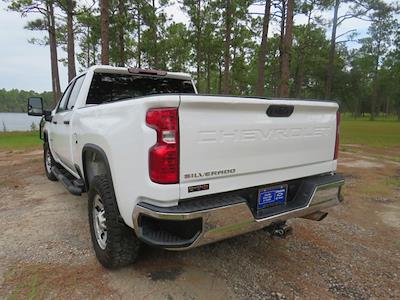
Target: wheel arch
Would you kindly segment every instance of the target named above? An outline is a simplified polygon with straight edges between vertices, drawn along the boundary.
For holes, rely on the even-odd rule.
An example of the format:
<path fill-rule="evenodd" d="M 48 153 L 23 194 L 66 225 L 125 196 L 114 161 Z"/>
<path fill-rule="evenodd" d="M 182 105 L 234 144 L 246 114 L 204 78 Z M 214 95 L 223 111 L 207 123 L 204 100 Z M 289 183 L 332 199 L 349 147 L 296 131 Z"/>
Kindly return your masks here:
<path fill-rule="evenodd" d="M 89 190 L 91 182 L 95 176 L 100 175 L 106 175 L 112 184 L 112 176 L 110 167 L 109 162 L 107 156 L 105 152 L 102 148 L 97 145 L 93 144 L 85 144 L 82 150 L 82 161 L 83 175 L 86 185 Z"/>
<path fill-rule="evenodd" d="M 45 143 L 48 142 L 48 134 L 47 130 L 44 130 L 43 133 L 43 140 Z"/>
<path fill-rule="evenodd" d="M 119 221 L 123 221 L 121 215 L 120 215 L 115 193 L 109 161 L 105 152 L 100 146 L 94 144 L 85 144 L 82 150 L 82 159 L 83 177 L 84 181 L 87 191 L 89 191 L 91 182 L 95 176 L 101 175 L 105 175 L 108 179 L 110 183 L 112 188 L 112 192 L 115 200 L 114 204 L 119 217 L 118 216 Z"/>

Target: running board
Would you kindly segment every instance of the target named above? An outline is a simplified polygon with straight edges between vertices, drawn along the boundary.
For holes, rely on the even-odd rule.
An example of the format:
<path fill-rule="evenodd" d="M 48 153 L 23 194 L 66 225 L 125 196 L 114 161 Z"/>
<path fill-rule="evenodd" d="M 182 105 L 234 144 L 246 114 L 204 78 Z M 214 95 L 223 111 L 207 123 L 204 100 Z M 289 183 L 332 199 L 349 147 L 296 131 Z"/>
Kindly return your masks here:
<path fill-rule="evenodd" d="M 85 190 L 83 181 L 80 179 L 71 180 L 65 175 L 60 171 L 60 169 L 55 166 L 53 166 L 51 170 L 58 180 L 63 183 L 63 184 L 70 193 L 74 195 L 80 196 L 84 191 Z"/>

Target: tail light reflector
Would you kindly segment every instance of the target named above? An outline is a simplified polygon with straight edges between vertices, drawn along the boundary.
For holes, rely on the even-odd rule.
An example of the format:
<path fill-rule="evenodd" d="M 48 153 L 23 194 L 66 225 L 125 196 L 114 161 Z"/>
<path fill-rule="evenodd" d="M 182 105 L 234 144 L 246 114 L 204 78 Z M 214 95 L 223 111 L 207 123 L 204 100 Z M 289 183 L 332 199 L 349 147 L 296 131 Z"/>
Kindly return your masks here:
<path fill-rule="evenodd" d="M 335 143 L 334 156 L 334 160 L 336 160 L 338 159 L 339 149 L 339 132 L 340 120 L 341 116 L 339 110 L 338 110 L 336 114 L 336 138 Z"/>
<path fill-rule="evenodd" d="M 149 110 L 146 115 L 146 122 L 148 126 L 155 129 L 157 133 L 157 143 L 149 149 L 149 173 L 150 179 L 154 182 L 164 184 L 173 184 L 179 182 L 179 127 L 178 108 L 155 108 Z"/>

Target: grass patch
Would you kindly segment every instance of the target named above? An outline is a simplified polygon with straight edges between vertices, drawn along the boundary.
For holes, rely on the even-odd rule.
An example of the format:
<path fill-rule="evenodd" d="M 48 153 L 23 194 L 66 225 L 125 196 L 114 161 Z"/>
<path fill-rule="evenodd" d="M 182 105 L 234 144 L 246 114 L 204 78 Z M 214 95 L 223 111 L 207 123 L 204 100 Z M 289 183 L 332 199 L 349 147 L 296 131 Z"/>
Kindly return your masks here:
<path fill-rule="evenodd" d="M 380 155 L 378 154 L 368 153 L 368 155 L 376 158 L 381 159 L 397 162 L 400 162 L 400 156 L 397 157 L 395 156 Z"/>
<path fill-rule="evenodd" d="M 350 113 L 346 112 L 348 113 L 341 113 L 341 119 L 344 120 L 349 120 L 366 121 L 370 121 L 370 115 L 369 113 L 365 113 L 364 116 L 360 116 L 356 118 Z M 375 121 L 384 121 L 386 122 L 399 121 L 398 117 L 395 115 L 390 115 L 386 116 L 382 113 L 375 117 Z"/>
<path fill-rule="evenodd" d="M 26 282 L 20 282 L 12 292 L 10 296 L 9 295 L 9 300 L 26 299 L 32 300 L 37 299 L 41 299 L 42 297 L 38 292 L 38 288 L 40 284 L 37 274 L 33 274 Z"/>
<path fill-rule="evenodd" d="M 376 182 L 371 182 L 367 184 L 360 186 L 360 191 L 364 194 L 375 197 L 390 197 L 393 193 L 394 189 L 400 187 L 400 177 L 387 177 L 383 179 Z"/>
<path fill-rule="evenodd" d="M 362 187 L 362 192 L 367 195 L 370 196 L 380 196 L 387 197 L 391 195 L 392 194 L 392 190 L 388 187 L 389 186 L 381 183 L 383 182 L 379 182 L 377 183 L 373 183 L 366 185 Z"/>
<path fill-rule="evenodd" d="M 344 119 L 341 123 L 340 127 L 341 141 L 340 139 L 341 144 L 358 144 L 375 147 L 387 147 L 400 146 L 400 122 L 394 121 L 377 121 L 355 120 Z"/>
<path fill-rule="evenodd" d="M 354 148 L 341 145 L 340 146 L 340 151 L 352 153 L 357 153 L 361 151 L 358 149 L 356 149 Z"/>
<path fill-rule="evenodd" d="M 341 123 L 340 129 L 341 139 L 341 145 L 348 144 L 358 144 L 375 147 L 387 147 L 400 146 L 400 122 L 393 120 L 395 119 L 387 120 L 370 121 L 363 119 L 356 120 L 344 117 Z M 0 132 L 0 149 L 13 149 L 32 148 L 41 145 L 42 142 L 39 138 L 39 133 L 36 131 L 32 132 Z M 352 152 L 353 150 L 342 146 L 342 150 Z"/>
<path fill-rule="evenodd" d="M 39 137 L 39 131 L 32 131 L 30 132 L 4 132 L 0 133 L 0 149 L 14 149 L 31 148 L 39 146 L 43 143 L 42 142 Z"/>
<path fill-rule="evenodd" d="M 400 178 L 396 177 L 389 177 L 385 179 L 385 183 L 390 186 L 399 187 L 400 187 Z"/>
<path fill-rule="evenodd" d="M 5 272 L 4 277 L 4 281 L 7 287 L 10 288 L 9 292 L 8 300 L 28 299 L 30 300 L 43 299 L 47 298 L 45 296 L 47 290 L 48 282 L 46 282 L 46 278 L 47 274 L 44 274 L 41 270 L 39 266 L 31 266 L 27 265 L 26 268 L 20 267 L 15 266 Z"/>

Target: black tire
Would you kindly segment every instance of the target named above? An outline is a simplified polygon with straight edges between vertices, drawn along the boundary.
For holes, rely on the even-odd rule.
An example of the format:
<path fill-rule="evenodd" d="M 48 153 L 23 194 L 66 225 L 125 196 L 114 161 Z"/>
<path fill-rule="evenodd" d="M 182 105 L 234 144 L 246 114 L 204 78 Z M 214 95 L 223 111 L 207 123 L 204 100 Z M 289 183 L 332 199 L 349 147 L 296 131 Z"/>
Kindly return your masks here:
<path fill-rule="evenodd" d="M 127 266 L 133 263 L 137 258 L 140 246 L 140 242 L 133 230 L 125 224 L 121 220 L 115 199 L 113 188 L 109 179 L 104 175 L 94 176 L 94 178 L 90 185 L 88 196 L 89 222 L 92 241 L 96 256 L 100 263 L 107 268 L 117 268 Z M 102 212 L 106 219 L 101 224 L 105 223 L 106 227 L 103 231 L 105 232 L 105 243 L 102 240 L 98 241 L 97 236 L 104 236 L 95 232 L 97 226 L 101 227 L 99 219 L 95 215 L 94 206 L 98 212 Z M 99 201 L 102 203 L 103 210 L 98 209 Z"/>
<path fill-rule="evenodd" d="M 46 141 L 43 146 L 43 150 L 44 156 L 43 155 L 44 161 L 44 167 L 47 178 L 52 181 L 57 181 L 57 178 L 51 170 L 51 166 L 52 167 L 56 164 L 50 150 L 49 145 Z"/>

